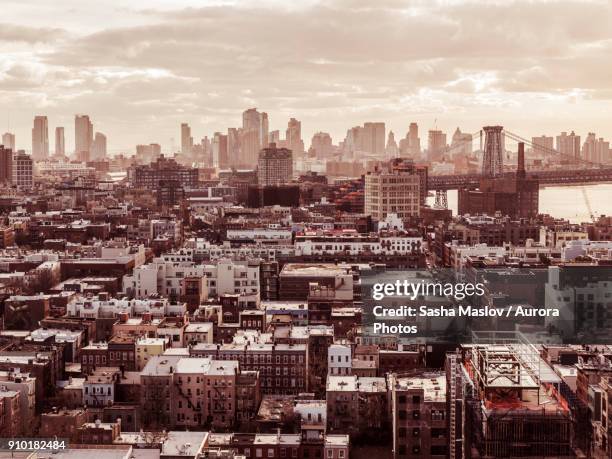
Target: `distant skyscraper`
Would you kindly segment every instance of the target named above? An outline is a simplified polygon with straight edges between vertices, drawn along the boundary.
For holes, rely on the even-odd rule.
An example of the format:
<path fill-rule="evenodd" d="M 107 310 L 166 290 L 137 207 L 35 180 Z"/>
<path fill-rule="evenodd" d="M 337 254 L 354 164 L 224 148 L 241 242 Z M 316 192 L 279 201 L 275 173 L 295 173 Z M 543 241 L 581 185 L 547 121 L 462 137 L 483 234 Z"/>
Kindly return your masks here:
<path fill-rule="evenodd" d="M 440 130 L 430 130 L 428 133 L 428 159 L 433 160 L 440 159 L 444 153 L 446 148 L 447 144 L 446 134 Z"/>
<path fill-rule="evenodd" d="M 288 123 L 288 126 L 286 130 L 286 140 L 287 146 L 294 154 L 294 156 L 298 155 L 302 155 L 304 151 L 304 143 L 301 137 L 301 122 L 295 119 L 296 118 L 291 118 Z"/>
<path fill-rule="evenodd" d="M 55 156 L 65 156 L 65 145 L 64 128 L 62 127 L 56 127 L 55 132 L 55 150 L 54 152 Z"/>
<path fill-rule="evenodd" d="M 387 158 L 393 158 L 398 157 L 399 151 L 398 146 L 395 140 L 393 131 L 390 131 L 388 136 L 387 143 L 385 150 L 385 151 Z"/>
<path fill-rule="evenodd" d="M 212 158 L 213 166 L 221 169 L 229 167 L 228 154 L 228 136 L 223 134 L 219 132 L 215 132 L 212 141 Z"/>
<path fill-rule="evenodd" d="M 161 146 L 158 144 L 151 144 L 147 145 L 136 145 L 136 158 L 140 164 L 148 164 L 156 161 L 160 157 L 161 153 Z"/>
<path fill-rule="evenodd" d="M 293 173 L 293 156 L 291 150 L 284 148 L 277 148 L 275 144 L 270 144 L 269 147 L 263 149 L 259 152 L 258 159 L 258 183 L 265 186 L 272 185 L 280 185 L 285 184 L 291 181 Z"/>
<path fill-rule="evenodd" d="M 268 146 L 267 141 L 269 134 L 269 122 L 268 115 L 266 112 L 262 112 L 261 115 L 261 127 L 260 136 L 261 148 L 264 148 Z"/>
<path fill-rule="evenodd" d="M 554 138 L 551 136 L 547 136 L 543 135 L 538 137 L 532 137 L 533 152 L 537 155 L 542 155 L 550 153 L 554 148 Z"/>
<path fill-rule="evenodd" d="M 93 126 L 88 115 L 81 115 L 77 114 L 75 117 L 75 158 L 84 162 L 89 161 L 93 140 Z"/>
<path fill-rule="evenodd" d="M 463 133 L 458 126 L 453 135 L 451 145 L 450 151 L 452 156 L 466 156 L 472 154 L 472 135 L 468 133 Z"/>
<path fill-rule="evenodd" d="M 421 149 L 417 123 L 411 122 L 408 131 L 405 138 L 400 140 L 399 148 L 400 150 L 400 155 L 403 157 L 416 158 L 421 155 Z"/>
<path fill-rule="evenodd" d="M 107 154 L 107 140 L 105 135 L 101 133 L 97 132 L 95 135 L 94 140 L 92 145 L 91 156 L 91 160 L 102 160 L 106 158 Z"/>
<path fill-rule="evenodd" d="M 363 134 L 363 127 L 359 126 L 355 126 L 355 127 L 348 129 L 346 136 L 344 141 L 343 148 L 346 152 L 352 153 L 356 152 L 363 151 L 363 146 L 362 148 L 363 140 L 362 142 Z"/>
<path fill-rule="evenodd" d="M 577 158 L 581 157 L 580 156 L 580 145 L 581 137 L 578 135 L 576 135 L 573 130 L 569 135 L 566 132 L 562 132 L 559 136 L 556 137 L 556 148 L 561 154 L 566 155 Z"/>
<path fill-rule="evenodd" d="M 12 183 L 13 175 L 13 151 L 6 146 L 0 146 L 0 184 L 8 185 L 8 184 Z"/>
<path fill-rule="evenodd" d="M 502 133 L 503 127 L 501 126 L 486 126 L 482 129 L 485 131 L 485 141 L 483 157 L 482 174 L 486 177 L 495 177 L 501 175 L 503 172 L 503 162 L 504 150 Z"/>
<path fill-rule="evenodd" d="M 228 128 L 227 137 L 227 159 L 229 167 L 237 167 L 242 165 L 241 150 L 241 128 Z"/>
<path fill-rule="evenodd" d="M 595 163 L 608 163 L 610 159 L 610 143 L 602 138 L 597 138 L 596 133 L 589 133 L 582 147 L 582 159 Z"/>
<path fill-rule="evenodd" d="M 13 150 L 11 151 L 15 151 L 15 135 L 12 133 L 7 132 L 2 135 L 2 145 L 7 148 Z"/>
<path fill-rule="evenodd" d="M 412 155 L 421 155 L 421 140 L 419 137 L 419 125 L 415 123 L 410 123 L 408 130 L 408 148 L 410 148 Z"/>
<path fill-rule="evenodd" d="M 268 133 L 269 129 L 267 112 L 258 112 L 256 108 L 251 108 L 243 112 L 243 124 L 241 134 L 241 152 L 242 162 L 246 165 L 252 166 L 256 164 L 260 149 L 267 145 Z"/>
<path fill-rule="evenodd" d="M 191 134 L 191 129 L 188 123 L 181 123 L 181 153 L 184 155 L 189 155 L 192 153 L 193 143 L 193 138 Z"/>
<path fill-rule="evenodd" d="M 48 159 L 49 153 L 48 130 L 48 121 L 46 116 L 36 116 L 34 119 L 34 123 L 32 131 L 32 159 L 35 161 Z"/>
<path fill-rule="evenodd" d="M 318 132 L 313 135 L 311 142 L 310 150 L 310 154 L 318 159 L 322 159 L 329 158 L 333 153 L 334 149 L 331 136 L 327 133 L 323 132 Z"/>
<path fill-rule="evenodd" d="M 362 150 L 371 154 L 382 157 L 385 152 L 385 122 L 367 122 L 363 125 L 361 144 Z"/>
<path fill-rule="evenodd" d="M 272 130 L 274 131 L 270 131 L 268 137 L 268 144 L 274 143 L 278 146 L 281 140 L 280 137 L 280 131 L 278 130 Z"/>

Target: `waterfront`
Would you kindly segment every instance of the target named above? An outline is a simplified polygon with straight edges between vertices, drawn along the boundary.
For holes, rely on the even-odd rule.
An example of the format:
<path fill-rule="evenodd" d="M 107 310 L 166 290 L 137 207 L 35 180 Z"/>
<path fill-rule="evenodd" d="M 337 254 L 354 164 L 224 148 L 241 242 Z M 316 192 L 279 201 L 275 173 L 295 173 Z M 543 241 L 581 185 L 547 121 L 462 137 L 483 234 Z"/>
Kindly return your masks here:
<path fill-rule="evenodd" d="M 589 214 L 582 189 L 585 190 L 591 205 L 592 210 L 595 216 L 603 215 L 612 215 L 612 184 L 597 184 L 599 185 L 577 186 L 559 186 L 541 187 L 539 195 L 539 209 L 540 213 L 553 215 L 553 216 L 570 220 L 573 223 L 579 223 L 591 220 Z M 450 190 L 448 193 L 448 203 L 455 216 L 457 212 L 457 190 Z M 428 203 L 433 204 L 434 198 L 428 198 Z"/>

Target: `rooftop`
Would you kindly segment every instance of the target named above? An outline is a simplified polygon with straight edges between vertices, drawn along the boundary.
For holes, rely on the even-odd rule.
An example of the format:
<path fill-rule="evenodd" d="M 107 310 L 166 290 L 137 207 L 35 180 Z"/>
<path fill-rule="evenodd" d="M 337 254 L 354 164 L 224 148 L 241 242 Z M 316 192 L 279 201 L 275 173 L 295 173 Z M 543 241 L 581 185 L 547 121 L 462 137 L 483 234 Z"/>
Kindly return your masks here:
<path fill-rule="evenodd" d="M 446 402 L 446 378 L 445 374 L 437 373 L 424 373 L 418 376 L 402 377 L 395 378 L 395 390 L 423 390 L 425 401 L 436 402 Z"/>

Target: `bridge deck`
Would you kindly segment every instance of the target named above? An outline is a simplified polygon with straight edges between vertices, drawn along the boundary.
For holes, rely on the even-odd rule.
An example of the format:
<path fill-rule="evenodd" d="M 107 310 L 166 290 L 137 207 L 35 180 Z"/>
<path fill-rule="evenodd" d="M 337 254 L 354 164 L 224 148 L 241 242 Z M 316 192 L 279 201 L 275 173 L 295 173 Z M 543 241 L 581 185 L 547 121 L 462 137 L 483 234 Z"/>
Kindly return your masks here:
<path fill-rule="evenodd" d="M 527 178 L 538 178 L 541 185 L 573 185 L 583 183 L 603 183 L 612 182 L 612 168 L 567 170 L 527 171 Z M 465 174 L 463 175 L 440 175 L 428 177 L 428 190 L 445 190 L 467 188 L 478 188 L 482 174 Z M 507 178 L 514 176 L 515 172 L 508 172 L 502 175 Z"/>

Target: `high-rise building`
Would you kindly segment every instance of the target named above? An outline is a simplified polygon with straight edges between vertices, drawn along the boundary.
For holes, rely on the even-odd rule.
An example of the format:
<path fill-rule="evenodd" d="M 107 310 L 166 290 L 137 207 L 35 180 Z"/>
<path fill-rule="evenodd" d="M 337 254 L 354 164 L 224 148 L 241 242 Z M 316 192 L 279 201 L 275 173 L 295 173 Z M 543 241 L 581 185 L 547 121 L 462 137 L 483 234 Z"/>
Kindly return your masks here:
<path fill-rule="evenodd" d="M 395 167 L 390 170 L 379 170 L 367 173 L 365 177 L 365 213 L 370 215 L 374 219 L 382 221 L 390 214 L 395 214 L 401 219 L 406 219 L 413 216 L 419 216 L 420 210 L 420 175 L 417 171 Z"/>
<path fill-rule="evenodd" d="M 269 122 L 268 115 L 266 112 L 262 112 L 261 115 L 261 125 L 260 136 L 261 148 L 267 147 L 268 146 L 267 141 L 269 134 Z"/>
<path fill-rule="evenodd" d="M 452 156 L 466 156 L 471 155 L 472 151 L 472 135 L 468 133 L 463 133 L 458 126 L 453 135 L 451 145 L 450 151 Z"/>
<path fill-rule="evenodd" d="M 440 130 L 429 130 L 428 135 L 428 158 L 431 160 L 436 160 L 441 158 L 444 153 L 446 149 L 447 143 L 446 134 Z"/>
<path fill-rule="evenodd" d="M 610 163 L 610 143 L 602 138 L 597 138 L 596 133 L 589 133 L 582 147 L 582 159 L 595 163 Z"/>
<path fill-rule="evenodd" d="M 268 137 L 268 144 L 274 143 L 278 145 L 279 145 L 280 141 L 281 141 L 280 136 L 280 131 L 278 130 L 272 130 L 274 131 L 270 131 Z"/>
<path fill-rule="evenodd" d="M 65 144 L 64 127 L 56 127 L 55 132 L 55 151 L 54 149 L 55 156 L 62 157 L 60 156 L 65 156 Z"/>
<path fill-rule="evenodd" d="M 33 185 L 33 161 L 32 157 L 21 150 L 13 155 L 13 185 L 21 189 L 31 189 Z"/>
<path fill-rule="evenodd" d="M 554 137 L 542 135 L 538 137 L 532 137 L 533 153 L 540 156 L 547 154 L 554 150 Z"/>
<path fill-rule="evenodd" d="M 0 184 L 6 185 L 12 183 L 13 175 L 13 151 L 9 148 L 5 146 L 0 145 Z"/>
<path fill-rule="evenodd" d="M 99 132 L 98 131 L 95 135 L 91 151 L 91 160 L 102 160 L 106 158 L 107 154 L 107 140 L 105 135 Z"/>
<path fill-rule="evenodd" d="M 347 152 L 352 153 L 360 151 L 363 151 L 363 146 L 362 148 L 363 140 L 362 142 L 363 134 L 363 128 L 360 126 L 355 126 L 355 127 L 348 129 L 343 145 L 344 150 Z"/>
<path fill-rule="evenodd" d="M 227 162 L 229 167 L 237 167 L 242 165 L 241 148 L 241 129 L 237 128 L 228 128 L 227 137 Z"/>
<path fill-rule="evenodd" d="M 286 141 L 287 147 L 292 151 L 294 155 L 301 155 L 304 151 L 304 143 L 301 137 L 301 122 L 294 118 L 290 118 L 286 132 Z"/>
<path fill-rule="evenodd" d="M 258 112 L 256 108 L 252 108 L 243 112 L 243 124 L 241 134 L 241 152 L 242 162 L 246 165 L 252 166 L 256 164 L 259 152 L 265 145 L 268 139 L 268 133 L 269 129 L 267 112 Z"/>
<path fill-rule="evenodd" d="M 392 158 L 397 157 L 399 153 L 399 149 L 397 144 L 395 140 L 393 131 L 390 131 L 388 136 L 387 143 L 385 150 L 386 156 L 388 158 Z"/>
<path fill-rule="evenodd" d="M 7 132 L 2 135 L 2 145 L 7 148 L 13 150 L 11 151 L 15 151 L 15 135 L 12 133 Z"/>
<path fill-rule="evenodd" d="M 36 161 L 40 160 L 44 160 L 48 158 L 49 154 L 48 131 L 48 121 L 46 116 L 35 116 L 32 132 L 32 159 Z"/>
<path fill-rule="evenodd" d="M 193 138 L 191 134 L 191 129 L 188 123 L 181 123 L 181 153 L 184 155 L 191 155 L 193 147 Z"/>
<path fill-rule="evenodd" d="M 203 158 L 200 160 L 209 166 L 212 162 L 212 145 L 211 140 L 207 137 L 209 136 L 205 136 L 201 141 L 202 148 L 203 152 Z"/>
<path fill-rule="evenodd" d="M 409 130 L 407 135 L 409 142 L 409 147 L 413 153 L 420 154 L 421 147 L 420 146 L 420 140 L 418 132 L 418 123 L 412 122 L 409 126 Z"/>
<path fill-rule="evenodd" d="M 226 168 L 230 165 L 228 155 L 228 136 L 223 134 L 219 132 L 215 132 L 212 141 L 212 155 L 213 167 L 219 168 L 221 169 Z"/>
<path fill-rule="evenodd" d="M 291 150 L 284 148 L 277 148 L 275 144 L 270 144 L 269 147 L 263 149 L 259 152 L 258 163 L 258 183 L 263 186 L 280 185 L 286 184 L 291 181 L 293 174 L 293 155 Z"/>
<path fill-rule="evenodd" d="M 81 115 L 77 114 L 75 117 L 75 158 L 83 162 L 87 162 L 90 158 L 91 149 L 93 142 L 93 137 L 94 133 L 93 129 L 93 125 L 90 120 L 88 115 Z"/>
<path fill-rule="evenodd" d="M 417 123 L 411 122 L 405 138 L 401 139 L 399 144 L 400 156 L 410 158 L 418 158 L 421 154 L 421 149 Z"/>
<path fill-rule="evenodd" d="M 580 145 L 581 137 L 578 135 L 576 135 L 573 130 L 569 135 L 565 132 L 563 132 L 558 136 L 556 138 L 556 148 L 559 153 L 576 158 L 580 158 Z"/>
<path fill-rule="evenodd" d="M 366 122 L 363 127 L 362 134 L 362 140 L 361 142 L 362 150 L 371 154 L 382 157 L 385 152 L 385 122 Z"/>
<path fill-rule="evenodd" d="M 330 134 L 323 132 L 318 132 L 313 135 L 311 142 L 311 145 L 309 150 L 311 155 L 315 156 L 318 159 L 322 159 L 329 158 L 333 153 L 334 148 Z"/>

